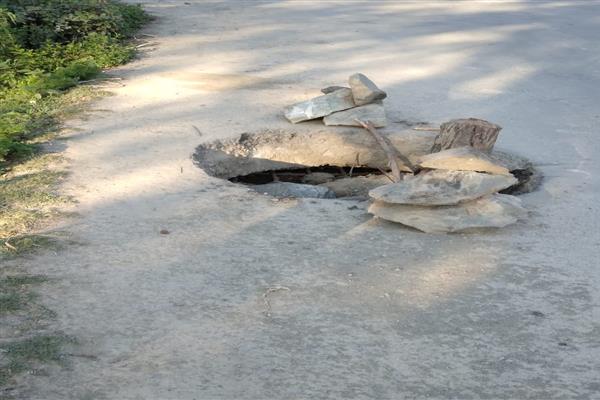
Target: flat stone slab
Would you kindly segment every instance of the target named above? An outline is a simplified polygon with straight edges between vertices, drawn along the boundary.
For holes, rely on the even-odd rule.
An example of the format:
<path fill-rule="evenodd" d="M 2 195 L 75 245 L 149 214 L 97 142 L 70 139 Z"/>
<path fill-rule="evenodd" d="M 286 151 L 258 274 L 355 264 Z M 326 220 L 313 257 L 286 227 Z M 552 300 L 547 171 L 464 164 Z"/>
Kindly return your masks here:
<path fill-rule="evenodd" d="M 517 179 L 511 176 L 503 175 L 493 175 L 469 171 L 458 171 L 435 170 L 423 173 L 411 178 L 407 178 L 399 182 L 390 184 L 373 189 L 368 193 L 372 198 L 389 203 L 400 204 L 433 206 L 440 205 L 452 205 L 471 200 L 503 190 L 517 183 Z"/>
<path fill-rule="evenodd" d="M 349 84 L 353 95 L 354 101 L 358 106 L 368 104 L 386 98 L 387 96 L 386 92 L 378 88 L 371 80 L 361 73 L 357 73 L 349 77 Z"/>
<path fill-rule="evenodd" d="M 493 174 L 510 175 L 509 170 L 496 162 L 487 154 L 479 150 L 469 146 L 454 148 L 426 155 L 421 157 L 418 164 L 421 168 L 453 170 L 487 172 Z"/>
<path fill-rule="evenodd" d="M 369 209 L 369 213 L 386 220 L 403 224 L 427 233 L 438 233 L 459 232 L 476 228 L 501 228 L 516 222 L 520 219 L 525 217 L 526 211 L 521 205 L 520 199 L 511 195 L 496 194 L 452 206 L 441 206 L 433 207 L 392 204 L 381 201 L 374 202 Z"/>
<path fill-rule="evenodd" d="M 345 88 L 341 88 L 330 93 L 302 102 L 286 107 L 284 111 L 285 116 L 290 122 L 295 123 L 318 118 L 323 117 L 338 111 L 346 110 L 355 106 L 352 94 L 352 90 Z"/>
<path fill-rule="evenodd" d="M 304 130 L 265 130 L 228 139 L 204 143 L 198 146 L 194 155 L 195 164 L 211 176 L 227 179 L 260 171 L 329 165 L 344 166 L 365 166 L 384 169 L 388 168 L 386 155 L 373 137 L 360 128 L 354 127 L 339 127 L 335 130 L 330 127 L 323 126 Z M 417 158 L 428 153 L 436 133 L 407 129 L 385 132 L 386 136 L 401 153 L 412 155 Z"/>
<path fill-rule="evenodd" d="M 324 124 L 330 126 L 362 126 L 355 120 L 367 121 L 371 121 L 375 127 L 385 127 L 387 124 L 385 110 L 381 102 L 374 103 L 365 105 L 334 113 L 327 116 L 323 119 Z"/>
<path fill-rule="evenodd" d="M 279 198 L 287 198 L 291 197 L 298 198 L 334 198 L 336 197 L 333 191 L 325 187 L 287 182 L 274 182 L 266 184 L 253 186 L 252 189 L 260 193 L 267 194 Z"/>

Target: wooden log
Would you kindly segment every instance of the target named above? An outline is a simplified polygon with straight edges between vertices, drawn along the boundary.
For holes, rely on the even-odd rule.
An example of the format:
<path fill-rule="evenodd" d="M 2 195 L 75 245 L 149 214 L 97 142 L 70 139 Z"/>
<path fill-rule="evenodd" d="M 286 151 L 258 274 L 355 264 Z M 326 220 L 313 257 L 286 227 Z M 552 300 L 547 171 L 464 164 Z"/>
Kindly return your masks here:
<path fill-rule="evenodd" d="M 484 120 L 472 118 L 466 119 L 458 119 L 449 121 L 440 125 L 440 132 L 435 139 L 430 153 L 433 153 L 452 148 L 468 146 L 487 152 L 491 151 L 497 139 L 499 133 L 502 128 L 497 125 Z"/>

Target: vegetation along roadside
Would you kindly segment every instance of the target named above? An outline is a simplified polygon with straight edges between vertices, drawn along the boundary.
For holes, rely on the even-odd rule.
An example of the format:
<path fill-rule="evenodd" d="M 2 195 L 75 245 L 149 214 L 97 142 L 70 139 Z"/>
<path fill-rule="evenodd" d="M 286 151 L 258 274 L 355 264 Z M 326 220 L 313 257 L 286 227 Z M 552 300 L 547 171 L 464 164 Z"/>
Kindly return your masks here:
<path fill-rule="evenodd" d="M 130 38 L 151 18 L 141 7 L 112 0 L 0 0 L 0 327 L 0 398 L 13 396 L 12 386 L 20 373 L 40 371 L 49 362 L 65 363 L 61 348 L 74 340 L 49 328 L 53 313 L 36 302 L 34 286 L 48 283 L 46 277 L 28 275 L 19 264 L 19 257 L 35 248 L 57 246 L 53 237 L 35 234 L 58 215 L 57 207 L 70 199 L 57 194 L 57 187 L 65 175 L 61 154 L 47 154 L 43 145 L 57 137 L 62 119 L 80 110 L 85 102 L 103 94 L 91 86 L 79 84 L 102 77 L 102 70 L 128 62 L 136 53 Z"/>

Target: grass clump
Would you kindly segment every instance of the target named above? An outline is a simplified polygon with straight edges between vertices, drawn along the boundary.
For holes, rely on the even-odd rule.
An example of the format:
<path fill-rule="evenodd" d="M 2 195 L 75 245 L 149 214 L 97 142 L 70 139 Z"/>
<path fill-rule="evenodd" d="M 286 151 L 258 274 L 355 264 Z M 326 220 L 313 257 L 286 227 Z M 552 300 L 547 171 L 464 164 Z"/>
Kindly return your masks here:
<path fill-rule="evenodd" d="M 0 0 L 0 168 L 5 168 L 10 162 L 32 155 L 36 149 L 30 140 L 58 122 L 53 114 L 53 106 L 66 90 L 75 86 L 81 81 L 89 80 L 97 76 L 102 69 L 125 63 L 134 56 L 134 47 L 126 44 L 126 40 L 150 18 L 139 6 L 125 4 L 112 0 Z"/>
<path fill-rule="evenodd" d="M 14 167 L 11 171 L 0 176 L 0 260 L 31 251 L 42 247 L 47 248 L 55 245 L 55 240 L 48 236 L 36 235 L 30 233 L 42 228 L 54 218 L 63 214 L 56 207 L 69 203 L 70 199 L 57 193 L 57 186 L 67 174 L 61 169 L 61 156 L 54 154 L 37 155 L 26 162 Z"/>
<path fill-rule="evenodd" d="M 12 276 L 7 276 L 0 280 L 0 315 L 15 312 L 27 307 L 33 298 L 34 296 L 29 290 L 29 285 L 42 283 L 48 280 L 46 277 L 37 275 L 16 275 Z"/>
<path fill-rule="evenodd" d="M 72 339 L 63 335 L 40 335 L 18 341 L 13 342 L 0 349 L 4 355 L 3 365 L 0 366 L 0 387 L 7 385 L 12 377 L 17 374 L 33 369 L 39 364 L 52 362 L 59 363 L 63 362 L 62 350 L 65 345 L 74 341 Z"/>

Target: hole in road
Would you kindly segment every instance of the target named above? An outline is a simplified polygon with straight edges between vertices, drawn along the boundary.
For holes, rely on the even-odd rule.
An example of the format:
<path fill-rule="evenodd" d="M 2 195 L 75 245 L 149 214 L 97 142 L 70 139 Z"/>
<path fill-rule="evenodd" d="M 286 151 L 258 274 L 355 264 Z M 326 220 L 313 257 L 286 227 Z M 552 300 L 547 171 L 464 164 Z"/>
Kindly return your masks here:
<path fill-rule="evenodd" d="M 372 138 L 361 130 L 347 130 L 304 132 L 266 131 L 255 134 L 245 133 L 236 138 L 223 141 L 215 141 L 198 146 L 194 155 L 195 163 L 209 175 L 247 186 L 258 192 L 278 197 L 347 198 L 366 198 L 371 189 L 391 182 L 388 176 L 387 158 Z M 506 166 L 520 182 L 500 193 L 517 195 L 530 192 L 538 188 L 542 176 L 527 159 L 503 152 L 493 152 L 494 156 Z M 401 134 L 387 133 L 388 137 L 401 152 L 410 156 L 418 156 L 429 153 L 432 137 L 430 133 L 413 133 L 409 136 Z"/>

